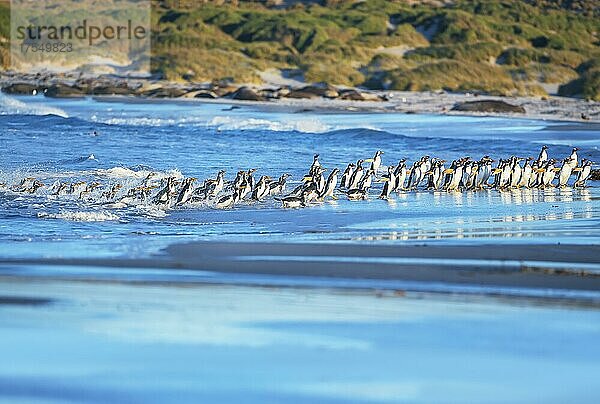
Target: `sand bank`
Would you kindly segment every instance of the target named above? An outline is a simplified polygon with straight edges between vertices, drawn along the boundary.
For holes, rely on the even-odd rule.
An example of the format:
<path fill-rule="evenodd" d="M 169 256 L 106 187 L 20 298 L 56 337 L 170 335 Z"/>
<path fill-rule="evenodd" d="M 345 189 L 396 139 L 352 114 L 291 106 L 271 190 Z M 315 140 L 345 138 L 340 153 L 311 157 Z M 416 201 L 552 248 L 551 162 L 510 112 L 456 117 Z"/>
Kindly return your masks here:
<path fill-rule="evenodd" d="M 433 246 L 429 245 L 397 246 L 334 244 L 246 243 L 193 242 L 169 246 L 161 255 L 144 259 L 68 259 L 2 260 L 0 264 L 29 264 L 140 268 L 153 268 L 198 270 L 226 274 L 265 275 L 274 278 L 295 276 L 328 279 L 336 279 L 416 282 L 434 285 L 437 291 L 440 284 L 487 287 L 547 289 L 600 292 L 600 246 L 588 245 L 491 245 Z"/>

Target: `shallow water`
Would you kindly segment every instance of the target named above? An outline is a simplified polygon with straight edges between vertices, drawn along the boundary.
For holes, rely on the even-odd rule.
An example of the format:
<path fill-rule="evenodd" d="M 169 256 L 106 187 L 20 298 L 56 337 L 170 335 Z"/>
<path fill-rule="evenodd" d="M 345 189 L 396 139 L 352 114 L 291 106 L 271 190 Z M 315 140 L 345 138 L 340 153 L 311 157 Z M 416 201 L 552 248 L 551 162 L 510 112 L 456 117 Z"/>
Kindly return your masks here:
<path fill-rule="evenodd" d="M 444 296 L 416 293 L 291 288 L 153 284 L 123 284 L 112 282 L 66 282 L 51 280 L 0 279 L 0 353 L 6 366 L 0 367 L 0 401 L 11 402 L 162 402 L 333 403 L 409 403 L 447 402 L 526 403 L 597 402 L 600 392 L 597 382 L 599 363 L 600 311 L 584 306 L 546 304 L 478 297 Z"/>
<path fill-rule="evenodd" d="M 52 100 L 41 97 L 0 97 L 0 182 L 14 184 L 28 176 L 35 176 L 49 186 L 55 181 L 98 180 L 105 185 L 85 202 L 73 197 L 53 197 L 43 188 L 33 196 L 0 190 L 0 255 L 6 257 L 79 256 L 144 256 L 174 242 L 193 240 L 225 240 L 369 242 L 394 243 L 434 242 L 438 243 L 533 242 L 596 243 L 600 240 L 600 192 L 596 186 L 581 190 L 519 190 L 506 192 L 490 191 L 462 193 L 422 192 L 401 194 L 389 201 L 376 200 L 379 184 L 368 202 L 352 202 L 342 199 L 300 210 L 284 211 L 272 199 L 262 203 L 240 205 L 224 212 L 205 205 L 165 211 L 148 206 L 113 208 L 94 202 L 106 188 L 118 181 L 135 187 L 151 170 L 165 175 L 210 177 L 223 167 L 231 180 L 238 169 L 258 168 L 256 176 L 267 174 L 277 178 L 283 171 L 293 174 L 290 190 L 310 166 L 313 153 L 320 153 L 323 166 L 344 168 L 348 162 L 370 157 L 377 148 L 385 151 L 383 164 L 394 164 L 403 156 L 412 161 L 425 154 L 450 160 L 464 155 L 501 157 L 537 155 L 540 145 L 549 144 L 551 157 L 564 158 L 573 146 L 580 147 L 579 157 L 600 161 L 600 134 L 581 125 L 528 120 L 421 115 L 262 111 L 247 106 L 234 108 L 221 104 L 179 103 L 128 103 L 87 100 Z"/>

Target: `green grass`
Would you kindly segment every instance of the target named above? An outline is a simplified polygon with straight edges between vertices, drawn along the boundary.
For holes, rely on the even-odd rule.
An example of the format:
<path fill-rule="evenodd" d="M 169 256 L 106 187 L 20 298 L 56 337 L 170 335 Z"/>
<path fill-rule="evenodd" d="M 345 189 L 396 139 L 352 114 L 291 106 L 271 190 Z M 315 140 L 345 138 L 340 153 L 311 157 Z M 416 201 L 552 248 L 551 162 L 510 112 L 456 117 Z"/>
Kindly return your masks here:
<path fill-rule="evenodd" d="M 600 54 L 600 16 L 593 0 L 457 0 L 448 7 L 436 7 L 426 2 L 372 0 L 360 2 L 349 0 L 328 0 L 319 5 L 296 5 L 286 9 L 268 7 L 268 2 L 244 1 L 223 3 L 222 1 L 184 2 L 166 0 L 157 3 L 153 12 L 153 70 L 174 81 L 208 81 L 213 79 L 230 78 L 238 82 L 259 82 L 258 71 L 272 67 L 300 69 L 308 81 L 324 81 L 337 84 L 406 90 L 445 89 L 455 91 L 477 91 L 495 94 L 544 94 L 538 83 L 562 83 L 561 94 L 598 99 L 598 58 Z M 8 35 L 8 9 L 0 3 L 0 35 Z M 0 44 L 0 57 L 7 58 L 7 44 Z M 409 49 L 403 56 L 394 52 L 402 48 Z"/>

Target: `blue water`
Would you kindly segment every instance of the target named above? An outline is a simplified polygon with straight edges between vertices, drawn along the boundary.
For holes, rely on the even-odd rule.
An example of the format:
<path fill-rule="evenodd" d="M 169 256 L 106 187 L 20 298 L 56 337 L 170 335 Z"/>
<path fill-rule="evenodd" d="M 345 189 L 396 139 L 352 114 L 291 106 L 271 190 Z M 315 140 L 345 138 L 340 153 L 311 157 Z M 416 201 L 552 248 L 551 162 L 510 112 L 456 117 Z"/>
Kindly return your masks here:
<path fill-rule="evenodd" d="M 248 106 L 232 108 L 228 105 L 190 102 L 170 103 L 130 103 L 87 100 L 51 100 L 40 97 L 0 97 L 0 181 L 12 185 L 31 175 L 50 185 L 55 181 L 98 180 L 105 186 L 87 202 L 68 197 L 53 198 L 43 189 L 31 196 L 0 190 L 0 257 L 116 256 L 146 256 L 173 242 L 193 240 L 327 241 L 374 243 L 504 243 L 537 242 L 596 243 L 600 241 L 600 190 L 593 184 L 584 190 L 526 190 L 453 193 L 421 191 L 399 195 L 388 202 L 376 199 L 381 184 L 377 184 L 371 199 L 360 203 L 341 199 L 299 210 L 282 210 L 274 200 L 254 204 L 244 203 L 225 211 L 206 206 L 188 207 L 166 211 L 144 206 L 113 208 L 94 202 L 99 193 L 117 182 L 137 185 L 150 170 L 180 176 L 211 177 L 220 169 L 226 169 L 230 180 L 239 169 L 259 168 L 255 176 L 266 174 L 277 177 L 285 171 L 293 175 L 289 189 L 296 185 L 311 163 L 313 153 L 320 153 L 323 166 L 344 169 L 348 162 L 371 157 L 376 149 L 385 150 L 383 165 L 396 163 L 402 157 L 411 162 L 425 154 L 449 160 L 467 155 L 477 160 L 486 153 L 497 159 L 511 155 L 536 156 L 542 144 L 548 144 L 550 157 L 565 158 L 573 146 L 580 147 L 579 157 L 600 161 L 600 133 L 576 124 L 517 119 L 402 114 L 328 113 L 264 110 Z"/>

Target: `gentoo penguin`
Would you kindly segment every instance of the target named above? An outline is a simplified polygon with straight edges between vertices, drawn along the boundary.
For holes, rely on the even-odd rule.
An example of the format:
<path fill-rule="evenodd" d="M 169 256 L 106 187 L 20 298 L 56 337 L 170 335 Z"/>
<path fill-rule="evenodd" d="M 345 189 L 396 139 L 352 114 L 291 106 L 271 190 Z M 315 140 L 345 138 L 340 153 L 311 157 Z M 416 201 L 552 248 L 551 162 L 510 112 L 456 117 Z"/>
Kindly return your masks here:
<path fill-rule="evenodd" d="M 356 167 L 354 163 L 350 163 L 346 168 L 341 178 L 340 183 L 340 187 L 343 188 L 348 188 L 350 184 L 350 179 L 354 171 L 355 166 Z"/>
<path fill-rule="evenodd" d="M 478 164 L 478 170 L 474 185 L 475 189 L 483 189 L 483 187 L 487 185 L 489 179 L 492 173 L 492 163 L 495 161 L 486 155 L 482 157 Z"/>
<path fill-rule="evenodd" d="M 558 187 L 562 188 L 566 187 L 569 180 L 573 172 L 573 168 L 572 161 L 571 157 L 567 157 L 569 158 L 564 159 L 558 175 Z"/>
<path fill-rule="evenodd" d="M 316 186 L 317 192 L 319 195 L 324 189 L 326 184 L 326 180 L 324 176 L 325 169 L 322 167 L 318 167 L 314 169 L 313 176 L 313 182 Z"/>
<path fill-rule="evenodd" d="M 246 183 L 248 184 L 249 188 L 249 192 L 253 190 L 255 185 L 253 174 L 258 170 L 253 168 L 251 169 L 249 169 L 246 173 Z"/>
<path fill-rule="evenodd" d="M 384 185 L 381 193 L 379 196 L 380 199 L 389 199 L 389 197 L 394 188 L 396 179 L 395 178 L 395 167 L 393 166 L 389 166 L 388 168 L 388 172 L 386 177 L 383 177 Z"/>
<path fill-rule="evenodd" d="M 371 161 L 371 165 L 370 168 L 374 171 L 375 175 L 376 175 L 380 167 L 381 167 L 382 159 L 381 155 L 385 153 L 379 149 L 375 154 L 373 158 L 366 161 Z"/>
<path fill-rule="evenodd" d="M 452 174 L 446 186 L 446 191 L 455 191 L 459 190 L 459 186 L 462 179 L 462 175 L 464 170 L 464 165 L 465 163 L 462 159 L 456 162 L 455 168 L 451 168 L 446 170 L 446 174 Z"/>
<path fill-rule="evenodd" d="M 319 161 L 319 154 L 315 154 L 313 158 L 313 162 L 309 170 L 308 176 L 313 176 L 317 169 L 322 167 Z"/>
<path fill-rule="evenodd" d="M 119 183 L 118 183 L 114 185 L 113 185 L 110 190 L 108 190 L 102 193 L 101 198 L 103 198 L 107 200 L 111 200 L 115 198 L 116 195 L 123 186 Z"/>
<path fill-rule="evenodd" d="M 59 181 L 53 185 L 53 190 L 52 195 L 56 196 L 61 195 L 66 195 L 68 192 L 69 184 L 65 182 L 61 182 Z M 123 186 L 119 184 L 118 184 L 116 185 Z"/>
<path fill-rule="evenodd" d="M 399 192 L 404 189 L 404 184 L 406 180 L 407 174 L 408 176 L 408 171 L 406 167 L 406 159 L 401 159 L 396 167 L 394 171 L 394 177 L 395 181 L 394 182 L 392 191 L 396 191 Z"/>
<path fill-rule="evenodd" d="M 548 147 L 545 145 L 543 145 L 541 149 L 540 153 L 537 160 L 538 163 L 546 162 L 548 159 L 547 151 Z"/>
<path fill-rule="evenodd" d="M 373 168 L 369 168 L 365 173 L 365 174 L 359 183 L 358 188 L 362 189 L 366 189 L 370 188 L 372 183 L 373 177 L 375 174 L 375 170 L 374 172 Z"/>
<path fill-rule="evenodd" d="M 557 161 L 555 159 L 551 159 L 549 160 L 548 160 L 543 172 L 543 174 L 541 186 L 542 188 L 553 187 L 552 182 L 555 178 L 558 170 L 554 165 Z"/>
<path fill-rule="evenodd" d="M 444 166 L 445 160 L 435 160 L 432 164 L 432 169 L 428 172 L 429 178 L 428 182 L 427 189 L 438 190 L 442 186 Z"/>
<path fill-rule="evenodd" d="M 176 182 L 174 177 L 168 177 L 166 183 L 166 184 L 162 190 L 160 190 L 154 198 L 154 203 L 158 205 L 170 205 L 172 196 L 175 194 L 176 188 Z"/>
<path fill-rule="evenodd" d="M 27 188 L 22 191 L 31 194 L 33 194 L 37 192 L 38 189 L 43 187 L 46 185 L 40 181 L 36 179 L 35 179 L 28 188 Z"/>
<path fill-rule="evenodd" d="M 415 189 L 422 178 L 422 174 L 421 167 L 422 162 L 421 160 L 413 163 L 413 165 L 411 168 L 407 184 L 407 189 Z"/>
<path fill-rule="evenodd" d="M 352 189 L 345 192 L 349 200 L 366 200 L 368 197 L 368 188 L 366 189 L 361 189 L 355 188 L 357 189 Z"/>
<path fill-rule="evenodd" d="M 586 186 L 586 182 L 590 176 L 591 174 L 591 170 L 593 162 L 589 160 L 582 160 L 581 164 L 582 164 L 579 170 L 578 175 L 574 184 L 574 187 L 584 187 Z"/>
<path fill-rule="evenodd" d="M 233 193 L 233 194 L 226 195 L 222 197 L 216 202 L 215 207 L 219 209 L 226 209 L 231 207 L 236 203 L 241 200 L 240 190 L 236 189 Z M 245 188 L 248 185 L 244 185 Z"/>
<path fill-rule="evenodd" d="M 574 147 L 570 156 L 569 155 L 570 160 L 569 164 L 572 168 L 572 169 L 576 168 L 579 162 L 578 159 L 577 151 L 580 150 L 576 147 Z"/>
<path fill-rule="evenodd" d="M 320 193 L 319 198 L 321 200 L 325 200 L 326 197 L 330 197 L 334 200 L 338 198 L 333 194 L 335 189 L 338 181 L 339 170 L 338 168 L 334 168 L 328 177 L 324 188 L 322 192 Z"/>
<path fill-rule="evenodd" d="M 269 195 L 270 188 L 269 187 L 269 182 L 271 178 L 263 175 L 256 184 L 252 192 L 252 199 L 255 200 L 260 201 Z"/>
<path fill-rule="evenodd" d="M 31 177 L 27 177 L 22 180 L 19 184 L 11 186 L 11 190 L 17 192 L 23 192 L 27 189 L 31 187 L 36 179 L 37 178 Z"/>
<path fill-rule="evenodd" d="M 524 164 L 521 176 L 521 179 L 519 183 L 519 187 L 529 187 L 530 180 L 532 175 L 532 168 L 531 161 L 534 159 L 531 157 L 527 157 Z"/>
<path fill-rule="evenodd" d="M 285 173 L 280 176 L 278 180 L 269 184 L 269 194 L 272 195 L 277 195 L 281 194 L 285 192 L 285 188 L 288 176 L 290 178 L 290 174 Z"/>
<path fill-rule="evenodd" d="M 85 190 L 81 191 L 79 195 L 79 199 L 83 199 L 84 197 L 88 195 L 97 188 L 101 186 L 102 185 L 98 182 L 91 182 L 86 186 Z"/>
<path fill-rule="evenodd" d="M 518 188 L 522 177 L 523 172 L 523 168 L 521 167 L 519 162 L 524 159 L 520 158 L 514 157 L 512 161 L 511 167 L 510 180 L 510 187 L 513 188 Z"/>
<path fill-rule="evenodd" d="M 198 179 L 193 177 L 188 178 L 184 179 L 181 189 L 177 198 L 176 205 L 181 205 L 187 203 L 191 198 L 194 190 L 193 183 Z"/>
<path fill-rule="evenodd" d="M 306 206 L 306 198 L 309 191 L 304 191 L 298 196 L 289 196 L 282 198 L 274 198 L 277 200 L 282 202 L 282 208 L 300 208 Z"/>
<path fill-rule="evenodd" d="M 356 167 L 350 178 L 350 179 L 349 183 L 347 187 L 348 189 L 352 189 L 357 188 L 359 183 L 363 177 L 365 169 L 362 167 L 363 161 L 362 159 L 357 161 L 356 166 Z"/>
<path fill-rule="evenodd" d="M 220 170 L 217 175 L 216 179 L 211 184 L 208 189 L 208 196 L 213 198 L 215 197 L 223 190 L 224 186 L 224 180 L 225 170 Z"/>

